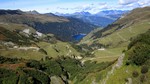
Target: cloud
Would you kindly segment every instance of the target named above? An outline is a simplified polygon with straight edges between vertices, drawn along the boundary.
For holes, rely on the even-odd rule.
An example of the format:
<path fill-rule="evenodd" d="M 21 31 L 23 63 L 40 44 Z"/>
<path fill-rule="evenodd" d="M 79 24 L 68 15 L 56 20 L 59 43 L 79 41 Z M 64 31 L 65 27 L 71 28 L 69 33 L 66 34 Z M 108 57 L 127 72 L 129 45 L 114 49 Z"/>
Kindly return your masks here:
<path fill-rule="evenodd" d="M 148 6 L 150 6 L 150 0 L 140 0 L 138 3 L 141 7 Z"/>
<path fill-rule="evenodd" d="M 41 13 L 51 12 L 55 13 L 56 12 L 67 13 L 71 13 L 84 11 L 87 12 L 94 13 L 98 12 L 102 10 L 127 10 L 125 9 L 129 10 L 133 9 L 137 7 L 141 7 L 150 6 L 150 0 L 110 0 L 112 1 L 108 0 L 73 0 L 75 1 L 71 0 L 35 0 L 37 1 L 33 0 L 25 0 L 27 1 L 19 0 L 3 0 L 3 1 L 1 0 L 0 3 L 1 3 L 0 8 L 3 9 L 20 9 L 24 11 L 32 10 L 36 10 L 40 12 Z"/>
<path fill-rule="evenodd" d="M 134 3 L 140 1 L 138 0 L 119 0 L 119 4 L 122 5 L 126 5 Z"/>
<path fill-rule="evenodd" d="M 150 6 L 150 0 L 117 0 L 119 1 L 119 5 L 115 8 L 118 9 L 125 9 L 129 10 L 140 7 Z"/>
<path fill-rule="evenodd" d="M 122 5 L 128 5 L 126 6 L 130 5 L 134 5 L 132 6 L 139 5 L 139 7 L 150 6 L 150 0 L 119 0 L 119 4 Z"/>
<path fill-rule="evenodd" d="M 71 13 L 75 12 L 79 12 L 83 11 L 92 13 L 96 13 L 103 10 L 131 10 L 135 8 L 141 7 L 150 6 L 150 0 L 118 0 L 119 3 L 117 5 L 117 2 L 100 2 L 84 3 L 78 3 L 75 5 L 69 5 L 69 7 L 63 6 L 58 6 L 58 10 L 56 11 L 60 10 L 64 12 L 73 12 Z"/>
<path fill-rule="evenodd" d="M 83 11 L 92 13 L 96 13 L 100 11 L 100 10 L 107 9 L 108 9 L 108 7 L 107 3 L 86 3 L 88 4 L 83 4 L 77 5 L 71 8 L 66 8 L 68 7 L 64 8 L 66 7 L 57 7 L 57 10 L 61 10 L 68 11 L 66 10 L 71 11 L 72 11 L 72 10 L 76 12 L 80 12 Z"/>

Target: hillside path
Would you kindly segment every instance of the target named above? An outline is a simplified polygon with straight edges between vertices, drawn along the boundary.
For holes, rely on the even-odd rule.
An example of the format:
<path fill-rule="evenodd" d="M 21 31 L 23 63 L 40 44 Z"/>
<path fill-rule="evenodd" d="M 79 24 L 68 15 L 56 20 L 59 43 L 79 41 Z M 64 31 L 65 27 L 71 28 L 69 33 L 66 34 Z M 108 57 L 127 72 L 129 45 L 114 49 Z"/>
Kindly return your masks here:
<path fill-rule="evenodd" d="M 112 66 L 112 69 L 107 73 L 106 80 L 105 78 L 103 82 L 102 83 L 102 84 L 106 84 L 107 80 L 109 79 L 110 75 L 112 75 L 116 69 L 121 67 L 123 63 L 123 59 L 125 55 L 124 56 L 124 52 L 118 59 L 118 60 L 116 64 Z"/>

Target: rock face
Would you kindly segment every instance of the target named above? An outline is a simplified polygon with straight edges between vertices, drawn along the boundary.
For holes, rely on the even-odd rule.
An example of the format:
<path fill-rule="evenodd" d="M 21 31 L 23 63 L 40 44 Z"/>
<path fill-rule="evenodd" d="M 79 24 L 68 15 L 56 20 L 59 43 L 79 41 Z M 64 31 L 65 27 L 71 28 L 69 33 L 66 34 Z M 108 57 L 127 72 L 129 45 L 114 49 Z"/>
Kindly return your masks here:
<path fill-rule="evenodd" d="M 51 83 L 49 84 L 65 84 L 60 77 L 54 76 L 53 76 L 49 79 L 51 79 Z"/>
<path fill-rule="evenodd" d="M 36 31 L 36 34 L 40 37 L 44 34 L 41 33 Z"/>

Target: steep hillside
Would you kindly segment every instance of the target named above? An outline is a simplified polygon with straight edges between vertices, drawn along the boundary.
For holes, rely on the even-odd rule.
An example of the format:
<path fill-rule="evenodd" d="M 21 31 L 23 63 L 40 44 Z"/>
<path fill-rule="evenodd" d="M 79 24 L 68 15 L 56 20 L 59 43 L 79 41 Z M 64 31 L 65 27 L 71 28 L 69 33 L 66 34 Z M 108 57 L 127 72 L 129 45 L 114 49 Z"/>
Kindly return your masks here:
<path fill-rule="evenodd" d="M 89 61 L 84 63 L 83 65 L 80 61 L 81 60 L 74 59 L 67 57 L 61 57 L 57 59 L 49 58 L 44 59 L 46 60 L 35 61 L 37 60 L 29 60 L 13 58 L 8 58 L 1 56 L 0 57 L 0 74 L 3 74 L 1 75 L 0 76 L 0 83 L 2 84 L 6 84 L 10 83 L 14 84 L 19 83 L 32 84 L 36 83 L 51 84 L 80 84 L 86 77 L 89 74 L 101 71 L 110 66 L 113 62 L 98 63 Z"/>
<path fill-rule="evenodd" d="M 145 32 L 149 29 L 150 29 L 150 25 L 149 21 L 150 23 L 150 17 L 149 19 L 150 13 L 150 7 L 144 7 L 146 8 L 141 8 L 135 9 L 128 14 L 127 14 L 123 16 L 118 20 L 112 24 L 107 26 L 107 27 L 99 31 L 92 33 L 94 34 L 90 37 L 81 41 L 80 43 L 88 43 L 89 45 L 93 43 L 99 43 L 103 45 L 103 47 L 114 48 L 114 47 L 118 47 L 122 46 L 123 47 L 127 46 L 127 45 L 130 41 L 131 38 L 137 35 Z"/>
<path fill-rule="evenodd" d="M 126 53 L 126 55 L 124 59 L 123 65 L 119 68 L 115 70 L 113 74 L 110 75 L 106 83 L 107 84 L 122 84 L 126 83 L 131 84 L 131 83 L 134 84 L 149 84 L 150 82 L 150 30 L 149 30 L 145 33 L 137 36 L 133 39 L 132 40 L 131 42 L 128 46 L 128 50 L 124 53 Z"/>
<path fill-rule="evenodd" d="M 0 15 L 0 22 L 8 22 L 12 23 L 25 24 L 31 27 L 32 27 L 38 31 L 46 34 L 51 33 L 58 37 L 60 39 L 64 41 L 70 41 L 75 40 L 72 37 L 72 35 L 79 34 L 79 33 L 83 33 L 87 34 L 88 33 L 95 28 L 96 28 L 96 26 L 89 24 L 74 18 L 67 18 L 61 17 L 54 15 L 35 14 L 23 12 L 19 10 L 0 10 L 1 14 Z"/>
<path fill-rule="evenodd" d="M 40 60 L 46 57 L 59 58 L 57 57 L 66 56 L 64 57 L 68 56 L 74 58 L 79 58 L 81 59 L 80 53 L 75 50 L 69 43 L 66 43 L 58 40 L 53 36 L 55 35 L 49 34 L 43 34 L 39 32 L 38 32 L 34 29 L 33 28 L 26 25 L 21 24 L 9 23 L 1 23 L 0 26 L 0 55 L 2 56 L 14 58 L 20 58 L 29 59 Z"/>
<path fill-rule="evenodd" d="M 1 40 L 0 41 L 13 42 L 17 44 L 21 44 L 19 45 L 23 44 L 24 45 L 29 43 L 30 45 L 31 41 L 31 40 L 35 40 L 33 38 L 32 39 L 30 34 L 32 34 L 30 33 L 36 34 L 36 32 L 33 28 L 29 27 L 26 25 L 17 24 L 7 23 L 1 23 L 0 25 L 0 29 L 1 39 L 0 37 Z M 28 30 L 31 30 L 29 33 Z M 28 33 L 25 32 L 26 30 L 27 32 Z"/>
<path fill-rule="evenodd" d="M 42 34 L 42 36 L 35 30 L 33 28 L 26 25 L 21 24 L 9 23 L 4 23 L 0 25 L 0 75 L 0 83 L 3 84 L 7 83 L 5 84 L 14 83 L 12 84 L 20 83 L 31 84 L 35 83 L 52 84 L 60 83 L 61 84 L 67 84 L 69 83 L 78 84 L 84 80 L 88 74 L 99 72 L 110 66 L 110 65 L 114 63 L 114 61 L 112 62 L 106 62 L 100 63 L 92 61 L 90 61 L 82 62 L 82 58 L 90 55 L 88 54 L 84 55 L 83 57 L 84 53 L 83 51 L 81 55 L 81 49 L 79 53 L 76 49 L 77 48 L 72 47 L 73 44 L 62 42 L 53 37 L 53 35 L 49 34 L 48 35 Z"/>
<path fill-rule="evenodd" d="M 61 40 L 66 41 L 72 41 L 74 40 L 72 36 L 78 34 L 82 33 L 86 34 L 90 32 L 91 31 L 97 27 L 93 25 L 88 23 L 84 23 L 83 21 L 73 18 L 66 18 L 70 21 L 69 22 L 59 23 L 55 22 L 51 23 L 44 23 L 46 24 L 37 23 L 35 26 L 36 29 L 44 33 L 51 33 L 53 34 Z"/>
<path fill-rule="evenodd" d="M 82 25 L 89 26 L 89 24 L 83 22 L 77 19 L 71 18 L 67 18 L 60 17 L 50 14 L 49 16 L 45 15 L 33 14 L 22 12 L 18 10 L 14 11 L 2 11 L 0 18 L 0 84 L 150 84 L 150 74 L 150 48 L 150 7 L 141 8 L 135 9 L 128 14 L 124 16 L 117 21 L 103 29 L 99 28 L 89 33 L 79 44 L 63 42 L 54 37 L 58 34 L 52 34 L 48 32 L 48 34 L 44 34 L 38 31 L 46 33 L 49 31 L 53 31 L 50 27 L 63 28 L 69 29 L 72 31 L 69 35 L 71 36 L 75 32 L 82 33 L 79 28 L 85 28 L 79 25 L 82 23 Z M 66 33 L 70 32 L 69 30 L 63 31 L 60 29 L 58 30 Z M 71 28 L 75 28 L 78 27 L 75 31 Z M 57 33 L 61 33 L 60 32 L 53 30 Z M 47 30 L 49 28 L 52 30 Z M 84 31 L 88 32 L 87 30 Z M 68 34 L 62 34 L 67 35 Z"/>

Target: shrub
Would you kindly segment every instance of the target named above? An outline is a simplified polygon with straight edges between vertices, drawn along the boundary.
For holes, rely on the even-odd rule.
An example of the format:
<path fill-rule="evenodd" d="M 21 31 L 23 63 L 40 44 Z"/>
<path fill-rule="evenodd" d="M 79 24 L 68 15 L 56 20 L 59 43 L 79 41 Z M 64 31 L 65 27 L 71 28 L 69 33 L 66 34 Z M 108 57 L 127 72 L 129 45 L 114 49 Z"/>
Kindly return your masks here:
<path fill-rule="evenodd" d="M 127 52 L 126 51 L 125 48 L 122 52 L 123 53 Z"/>
<path fill-rule="evenodd" d="M 53 76 L 54 75 L 58 75 L 58 76 L 62 74 L 62 69 L 60 65 L 54 60 L 48 60 L 45 62 L 45 66 L 43 67 L 45 67 L 44 71 L 48 73 L 48 74 Z"/>
<path fill-rule="evenodd" d="M 41 82 L 43 84 L 49 84 L 50 80 L 48 76 L 41 71 L 36 70 L 24 69 L 23 71 L 27 74 L 34 78 L 34 80 L 33 78 L 34 82 Z"/>
<path fill-rule="evenodd" d="M 130 54 L 132 55 L 129 57 L 129 61 L 130 59 L 134 64 L 139 65 L 143 65 L 149 58 L 150 52 L 149 54 L 150 50 L 149 51 L 150 46 L 149 45 L 141 43 L 138 43 L 132 48 L 132 52 Z"/>
<path fill-rule="evenodd" d="M 148 72 L 148 66 L 145 66 L 145 65 L 141 67 L 141 73 L 144 74 Z"/>
<path fill-rule="evenodd" d="M 141 75 L 140 78 L 141 83 L 142 82 L 146 81 L 146 76 L 145 75 Z"/>
<path fill-rule="evenodd" d="M 15 72 L 15 71 L 5 69 L 1 68 L 0 69 L 0 84 L 17 84 L 18 77 Z"/>
<path fill-rule="evenodd" d="M 133 77 L 138 77 L 139 75 L 140 74 L 136 71 L 133 71 L 132 74 Z"/>
<path fill-rule="evenodd" d="M 7 63 L 12 63 L 13 64 L 18 63 L 19 59 L 15 58 L 8 58 L 1 56 L 0 57 L 0 64 Z"/>
<path fill-rule="evenodd" d="M 148 62 L 146 61 L 150 60 L 150 52 L 149 54 L 150 50 L 150 29 L 149 31 L 136 37 L 137 38 L 134 38 L 128 46 L 128 52 L 127 52 L 129 56 L 129 58 L 128 58 L 131 62 L 132 63 L 138 65 L 142 65 L 146 63 L 144 62 Z"/>
<path fill-rule="evenodd" d="M 130 60 L 127 60 L 126 63 L 127 66 L 130 65 L 131 61 L 130 63 Z"/>
<path fill-rule="evenodd" d="M 123 79 L 126 81 L 124 82 L 128 82 L 128 78 Z"/>
<path fill-rule="evenodd" d="M 19 84 L 29 84 L 30 83 L 31 84 L 30 80 L 28 79 L 29 77 L 25 74 L 20 74 L 19 80 Z"/>
<path fill-rule="evenodd" d="M 32 60 L 28 62 L 27 61 L 26 66 L 33 68 L 40 69 L 42 68 L 42 66 L 39 61 L 33 60 Z"/>

